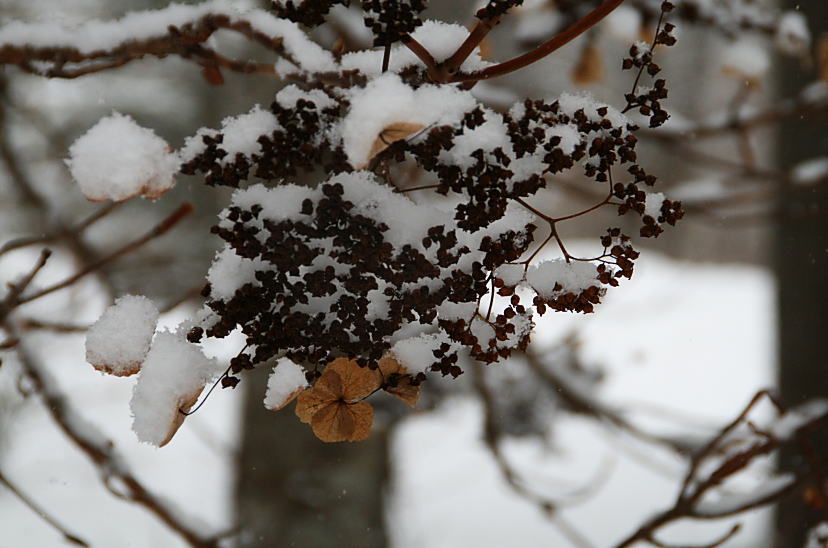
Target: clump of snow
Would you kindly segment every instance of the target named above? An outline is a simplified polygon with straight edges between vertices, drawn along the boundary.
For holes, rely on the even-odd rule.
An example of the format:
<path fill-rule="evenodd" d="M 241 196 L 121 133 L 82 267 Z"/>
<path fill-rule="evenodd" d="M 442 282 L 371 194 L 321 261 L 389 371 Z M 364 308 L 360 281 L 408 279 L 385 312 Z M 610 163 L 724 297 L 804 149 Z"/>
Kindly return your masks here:
<path fill-rule="evenodd" d="M 809 533 L 808 539 L 805 548 L 824 548 L 828 543 L 828 522 L 821 522 L 814 527 Z"/>
<path fill-rule="evenodd" d="M 186 411 L 193 405 L 206 384 L 221 372 L 218 361 L 206 358 L 197 345 L 192 344 L 172 333 L 163 332 L 157 334 L 141 369 L 130 404 L 133 417 L 133 428 L 139 440 L 159 447 L 165 445 L 172 437 L 183 421 L 184 415 L 178 409 Z"/>
<path fill-rule="evenodd" d="M 614 126 L 624 128 L 629 124 L 629 119 L 622 113 L 613 107 L 598 101 L 588 92 L 576 93 L 565 93 L 560 94 L 558 101 L 561 111 L 571 117 L 579 110 L 583 110 L 588 119 L 592 121 L 601 121 L 603 118 L 609 120 Z M 607 113 L 602 116 L 597 111 L 602 108 L 606 109 Z M 649 48 L 646 42 L 644 45 Z"/>
<path fill-rule="evenodd" d="M 652 192 L 646 194 L 645 201 L 645 208 L 644 215 L 650 216 L 656 221 L 661 214 L 661 208 L 665 199 L 664 193 Z"/>
<path fill-rule="evenodd" d="M 592 286 L 598 286 L 597 274 L 595 266 L 592 262 L 577 261 L 567 262 L 562 259 L 558 258 L 541 262 L 530 267 L 526 274 L 527 283 L 535 290 L 538 295 L 544 298 L 553 298 L 565 293 L 573 293 L 577 294 Z M 561 285 L 561 289 L 554 289 L 557 284 Z"/>
<path fill-rule="evenodd" d="M 100 371 L 119 376 L 128 376 L 138 372 L 150 348 L 151 341 L 156 328 L 159 312 L 150 300 L 142 296 L 125 295 L 116 300 L 114 304 L 107 309 L 96 323 L 88 330 L 86 338 L 86 360 Z"/>
<path fill-rule="evenodd" d="M 223 137 L 220 147 L 228 153 L 221 162 L 234 161 L 237 154 L 250 155 L 261 151 L 261 145 L 258 141 L 260 136 L 269 134 L 281 127 L 273 113 L 263 109 L 256 104 L 249 112 L 240 115 L 227 117 L 222 120 L 222 126 L 220 132 Z M 214 130 L 202 128 L 195 134 L 187 138 L 179 153 L 182 162 L 188 162 L 205 151 L 204 136 L 213 136 L 220 133 Z"/>
<path fill-rule="evenodd" d="M 282 408 L 293 399 L 293 397 L 303 390 L 308 387 L 308 382 L 303 368 L 289 359 L 283 358 L 278 361 L 271 374 L 268 380 L 266 394 L 264 400 L 264 406 L 271 410 L 278 410 Z"/>
<path fill-rule="evenodd" d="M 351 108 L 342 123 L 342 133 L 343 145 L 349 161 L 355 167 L 364 166 L 369 159 L 369 154 L 373 144 L 382 130 L 393 123 L 402 122 L 427 126 L 433 125 L 458 124 L 465 113 L 476 106 L 476 101 L 470 93 L 461 91 L 452 86 L 442 86 L 426 85 L 415 90 L 403 83 L 399 76 L 389 73 L 372 81 L 363 88 L 355 89 L 350 98 Z"/>
<path fill-rule="evenodd" d="M 813 184 L 828 178 L 828 157 L 819 157 L 801 163 L 794 167 L 792 174 L 792 179 L 794 183 L 805 185 Z"/>
<path fill-rule="evenodd" d="M 442 333 L 424 334 L 399 341 L 391 348 L 391 353 L 406 370 L 409 374 L 416 375 L 419 373 L 426 373 L 434 362 L 434 351 L 438 350 L 443 344 L 448 344 L 453 349 L 458 348 L 458 344 L 451 341 L 446 334 Z"/>
<path fill-rule="evenodd" d="M 296 103 L 300 100 L 304 100 L 313 102 L 319 110 L 334 107 L 337 103 L 323 91 L 318 89 L 304 90 L 295 85 L 288 85 L 277 93 L 276 97 L 276 101 L 283 109 L 292 109 L 296 107 Z"/>
<path fill-rule="evenodd" d="M 776 438 L 780 440 L 787 440 L 793 437 L 799 429 L 818 419 L 828 415 L 828 400 L 820 399 L 816 399 L 807 402 L 793 409 L 789 410 L 773 423 L 770 428 L 770 433 Z"/>
<path fill-rule="evenodd" d="M 800 13 L 793 11 L 788 11 L 778 21 L 775 39 L 777 47 L 783 52 L 794 55 L 801 54 L 808 51 L 811 41 L 811 37 L 806 18 Z"/>
<path fill-rule="evenodd" d="M 237 289 L 248 283 L 256 283 L 255 271 L 265 269 L 265 264 L 259 259 L 249 259 L 239 256 L 231 247 L 227 247 L 217 252 L 207 276 L 207 280 L 210 284 L 212 297 L 222 299 L 229 299 L 234 295 Z"/>
<path fill-rule="evenodd" d="M 518 264 L 504 264 L 495 271 L 495 276 L 503 281 L 505 286 L 513 287 L 519 284 L 524 278 L 526 269 L 525 269 L 524 265 Z"/>
<path fill-rule="evenodd" d="M 69 150 L 70 156 L 66 161 L 72 175 L 87 198 L 93 201 L 122 201 L 140 194 L 147 198 L 156 199 L 174 185 L 174 175 L 178 171 L 179 161 L 165 140 L 158 136 L 150 129 L 141 127 L 129 116 L 114 112 L 111 116 L 103 118 L 73 143 Z"/>
<path fill-rule="evenodd" d="M 726 47 L 722 53 L 721 61 L 722 71 L 726 74 L 732 74 L 750 80 L 757 81 L 765 75 L 770 65 L 770 61 L 768 53 L 761 43 L 750 39 L 741 39 L 733 42 Z"/>

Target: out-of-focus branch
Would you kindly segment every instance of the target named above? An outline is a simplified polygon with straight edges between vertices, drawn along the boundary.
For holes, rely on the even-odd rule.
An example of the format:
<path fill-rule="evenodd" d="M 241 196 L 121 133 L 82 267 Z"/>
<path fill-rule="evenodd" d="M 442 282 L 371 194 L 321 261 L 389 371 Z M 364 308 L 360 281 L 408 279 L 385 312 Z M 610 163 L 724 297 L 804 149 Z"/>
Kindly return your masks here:
<path fill-rule="evenodd" d="M 174 508 L 166 501 L 151 493 L 132 473 L 116 453 L 113 442 L 75 412 L 46 368 L 22 344 L 17 346 L 17 353 L 24 373 L 31 383 L 32 389 L 43 397 L 44 406 L 58 426 L 64 433 L 92 462 L 100 471 L 101 479 L 108 490 L 118 497 L 142 506 L 154 515 L 173 531 L 179 535 L 191 546 L 197 548 L 215 548 L 218 544 L 218 536 L 206 537 L 184 517 L 180 509 Z M 3 326 L 12 336 L 16 336 L 16 329 L 6 321 Z"/>
<path fill-rule="evenodd" d="M 601 403 L 589 398 L 581 392 L 575 389 L 561 377 L 544 365 L 540 357 L 536 353 L 529 351 L 525 353 L 529 367 L 541 381 L 547 384 L 574 412 L 590 416 L 622 430 L 643 441 L 664 446 L 683 456 L 689 455 L 693 448 L 673 439 L 661 437 L 645 432 L 624 418 L 618 411 L 608 407 Z"/>
<path fill-rule="evenodd" d="M 795 431 L 780 435 L 774 428 L 760 429 L 749 418 L 749 414 L 761 402 L 767 400 L 775 406 L 781 418 L 788 412 L 768 391 L 764 390 L 757 393 L 739 415 L 727 425 L 700 450 L 693 457 L 679 493 L 673 506 L 649 519 L 634 532 L 618 544 L 616 548 L 626 548 L 642 541 L 660 547 L 666 545 L 655 538 L 657 531 L 666 525 L 685 518 L 706 520 L 730 517 L 773 503 L 811 476 L 818 478 L 822 477 L 822 472 L 816 473 L 814 467 L 768 480 L 768 485 L 749 495 L 708 504 L 703 499 L 730 478 L 743 471 L 759 459 L 767 457 L 786 444 L 799 444 L 801 448 L 809 446 L 805 430 L 815 424 L 822 424 L 828 417 L 824 413 L 820 416 L 809 417 L 796 426 Z M 739 531 L 738 524 L 722 537 L 703 546 L 709 548 L 720 546 Z M 734 437 L 739 428 L 747 428 L 752 434 L 746 438 Z"/>
<path fill-rule="evenodd" d="M 819 88 L 807 89 L 795 97 L 783 100 L 777 101 L 766 109 L 747 115 L 734 114 L 714 122 L 705 122 L 683 126 L 673 129 L 668 126 L 657 130 L 641 129 L 641 135 L 655 140 L 678 141 L 696 140 L 715 137 L 725 134 L 741 132 L 775 124 L 786 119 L 801 117 L 814 117 L 821 114 L 828 115 L 828 83 L 816 83 Z"/>
<path fill-rule="evenodd" d="M 472 369 L 474 387 L 483 405 L 484 411 L 484 439 L 502 475 L 510 487 L 521 497 L 536 505 L 570 542 L 575 547 L 588 548 L 592 545 L 588 539 L 570 523 L 559 515 L 557 502 L 542 496 L 529 489 L 519 481 L 516 474 L 500 449 L 500 434 L 495 415 L 494 399 L 484 377 L 484 365 L 477 363 Z"/>
<path fill-rule="evenodd" d="M 624 0 L 605 0 L 589 13 L 550 39 L 529 52 L 504 62 L 473 73 L 465 74 L 459 73 L 451 77 L 450 81 L 455 82 L 478 81 L 496 77 L 511 73 L 534 63 L 559 49 L 591 28 L 624 2 Z"/>
<path fill-rule="evenodd" d="M 3 475 L 0 470 L 0 483 L 13 493 L 21 502 L 62 535 L 63 539 L 67 542 L 77 546 L 87 547 L 91 546 L 86 541 L 71 533 L 56 519 L 38 505 Z"/>
<path fill-rule="evenodd" d="M 61 225 L 55 227 L 50 232 L 43 234 L 23 237 L 8 241 L 0 246 L 0 256 L 13 250 L 41 243 L 47 243 L 62 238 L 72 238 L 77 237 L 90 226 L 100 219 L 113 212 L 121 204 L 117 202 L 113 202 L 102 207 L 74 226 L 68 227 Z"/>
<path fill-rule="evenodd" d="M 104 266 L 137 249 L 150 241 L 163 235 L 189 214 L 193 209 L 193 205 L 186 201 L 170 215 L 142 237 L 122 247 L 92 264 L 88 265 L 75 274 L 62 281 L 16 300 L 14 306 L 26 303 L 72 285 L 82 278 L 98 270 Z"/>
<path fill-rule="evenodd" d="M 69 43 L 43 46 L 35 44 L 7 43 L 0 47 L 0 64 L 15 65 L 27 72 L 47 77 L 70 78 L 119 67 L 148 56 L 161 58 L 174 55 L 187 59 L 192 59 L 203 65 L 215 65 L 246 74 L 256 73 L 271 76 L 276 76 L 272 63 L 260 63 L 228 59 L 203 44 L 218 30 L 226 30 L 237 33 L 258 44 L 285 57 L 296 64 L 290 53 L 283 46 L 283 38 L 269 35 L 244 20 L 234 19 L 224 14 L 208 13 L 192 21 L 182 24 L 159 28 L 159 35 L 139 39 L 128 37 L 128 28 L 125 24 L 123 42 L 107 48 L 84 50 Z M 5 37 L 0 35 L 0 42 Z"/>

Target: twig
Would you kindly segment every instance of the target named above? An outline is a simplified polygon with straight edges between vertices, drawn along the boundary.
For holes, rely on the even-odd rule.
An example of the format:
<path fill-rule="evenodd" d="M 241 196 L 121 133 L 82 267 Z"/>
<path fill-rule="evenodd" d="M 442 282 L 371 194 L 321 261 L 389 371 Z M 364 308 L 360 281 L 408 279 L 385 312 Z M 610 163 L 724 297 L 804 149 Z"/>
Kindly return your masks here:
<path fill-rule="evenodd" d="M 67 227 L 59 225 L 50 232 L 43 234 L 32 236 L 27 236 L 8 241 L 0 247 L 0 255 L 16 249 L 40 243 L 47 243 L 61 237 L 66 237 L 70 235 L 77 237 L 90 226 L 119 207 L 121 203 L 113 202 L 102 207 L 72 227 Z"/>
<path fill-rule="evenodd" d="M 78 546 L 89 547 L 88 543 L 77 536 L 71 533 L 65 528 L 54 518 L 25 494 L 3 475 L 0 470 L 0 482 L 8 489 L 26 506 L 51 526 L 62 535 L 65 541 Z"/>
<path fill-rule="evenodd" d="M 526 352 L 525 354 L 529 368 L 576 412 L 607 422 L 620 429 L 643 441 L 667 447 L 682 456 L 688 456 L 689 448 L 674 440 L 653 435 L 642 430 L 624 418 L 618 413 L 599 402 L 587 398 L 580 392 L 571 388 L 563 379 L 554 373 L 542 363 L 540 358 L 535 352 Z"/>
<path fill-rule="evenodd" d="M 15 305 L 21 305 L 72 285 L 85 276 L 98 270 L 104 266 L 137 249 L 152 240 L 163 235 L 172 228 L 193 210 L 193 205 L 186 201 L 169 216 L 142 237 L 124 246 L 94 263 L 87 266 L 75 274 L 60 282 L 24 297 L 18 299 Z"/>
<path fill-rule="evenodd" d="M 45 408 L 62 431 L 92 462 L 100 471 L 102 481 L 109 491 L 113 494 L 143 507 L 153 514 L 194 548 L 214 548 L 218 545 L 215 537 L 204 537 L 200 532 L 193 529 L 181 518 L 182 514 L 179 509 L 172 508 L 169 503 L 148 491 L 126 466 L 123 461 L 115 452 L 113 443 L 74 411 L 47 370 L 29 352 L 22 343 L 16 348 L 25 375 L 30 379 L 33 390 L 42 396 Z M 3 328 L 15 335 L 14 329 L 7 321 Z M 124 489 L 115 489 L 116 484 Z"/>
<path fill-rule="evenodd" d="M 549 40 L 538 46 L 534 49 L 524 54 L 507 61 L 476 72 L 465 74 L 459 73 L 450 78 L 450 82 L 460 82 L 477 81 L 505 75 L 518 70 L 536 62 L 565 45 L 595 25 L 625 1 L 623 0 L 606 0 L 585 16 L 571 25 Z"/>
<path fill-rule="evenodd" d="M 561 517 L 557 509 L 558 503 L 542 496 L 528 489 L 519 482 L 514 471 L 507 461 L 500 448 L 500 436 L 495 417 L 494 404 L 494 398 L 484 378 L 484 369 L 485 365 L 478 363 L 472 369 L 474 385 L 484 407 L 484 439 L 498 466 L 502 475 L 508 484 L 517 494 L 536 505 L 541 509 L 545 516 L 557 526 L 560 531 L 570 542 L 574 546 L 582 548 L 589 548 L 593 545 L 586 537 L 566 520 Z"/>

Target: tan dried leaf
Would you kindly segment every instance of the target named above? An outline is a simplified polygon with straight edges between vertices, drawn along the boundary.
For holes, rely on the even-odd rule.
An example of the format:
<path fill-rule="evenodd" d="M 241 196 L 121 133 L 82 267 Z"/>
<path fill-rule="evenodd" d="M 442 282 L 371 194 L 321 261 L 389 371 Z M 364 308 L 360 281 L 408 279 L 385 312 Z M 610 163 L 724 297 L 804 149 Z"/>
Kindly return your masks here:
<path fill-rule="evenodd" d="M 604 69 L 602 57 L 600 50 L 595 44 L 588 44 L 582 50 L 580 58 L 578 62 L 573 69 L 571 76 L 573 83 L 582 86 L 590 85 L 598 82 L 602 80 L 604 76 Z"/>
<path fill-rule="evenodd" d="M 377 136 L 373 143 L 367 158 L 368 162 L 385 149 L 392 144 L 405 138 L 423 129 L 425 126 L 421 124 L 405 122 L 396 122 L 385 127 Z"/>
<path fill-rule="evenodd" d="M 401 376 L 397 381 L 396 386 L 388 386 L 383 389 L 398 398 L 412 408 L 416 407 L 417 402 L 420 394 L 420 386 L 412 384 L 412 378 L 407 372 L 404 366 L 397 360 L 391 357 L 387 357 L 379 360 L 379 368 L 386 380 L 392 375 L 396 374 Z"/>
<path fill-rule="evenodd" d="M 322 441 L 326 442 L 361 441 L 367 438 L 370 432 L 373 418 L 373 408 L 369 403 L 363 402 L 350 403 L 340 401 L 330 403 L 319 410 L 313 417 L 311 421 L 311 426 L 315 435 Z"/>
<path fill-rule="evenodd" d="M 382 374 L 377 370 L 360 367 L 354 359 L 338 358 L 327 365 L 321 376 L 313 387 L 302 392 L 297 396 L 296 414 L 303 423 L 310 423 L 315 435 L 324 442 L 357 441 L 363 440 L 368 436 L 373 418 L 373 409 L 369 403 L 360 400 L 368 396 L 380 387 L 382 382 Z"/>
<path fill-rule="evenodd" d="M 203 386 L 196 391 L 179 399 L 175 412 L 172 423 L 171 423 L 167 434 L 163 441 L 159 445 L 159 447 L 163 447 L 169 443 L 183 423 L 187 416 L 187 415 L 179 411 L 188 412 L 195 405 L 203 389 Z"/>

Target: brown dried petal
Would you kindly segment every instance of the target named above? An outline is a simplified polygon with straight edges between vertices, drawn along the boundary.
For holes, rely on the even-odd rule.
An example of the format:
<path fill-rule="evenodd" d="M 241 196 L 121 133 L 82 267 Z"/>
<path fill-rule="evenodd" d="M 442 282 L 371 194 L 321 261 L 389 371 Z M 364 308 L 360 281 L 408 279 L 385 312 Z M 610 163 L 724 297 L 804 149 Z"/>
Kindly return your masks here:
<path fill-rule="evenodd" d="M 412 384 L 411 376 L 407 374 L 406 370 L 395 358 L 383 358 L 379 363 L 379 368 L 386 380 L 393 374 L 402 375 L 398 380 L 396 386 L 386 386 L 384 390 L 398 398 L 412 408 L 416 407 L 420 392 L 420 386 Z"/>
<path fill-rule="evenodd" d="M 421 124 L 402 122 L 397 122 L 391 124 L 383 129 L 377 136 L 372 145 L 367 160 L 369 161 L 393 143 L 404 139 L 409 136 L 423 129 L 425 126 Z"/>
<path fill-rule="evenodd" d="M 370 369 L 366 367 L 360 367 L 356 361 L 343 358 L 338 358 L 327 365 L 317 384 L 332 382 L 338 377 L 341 388 L 338 396 L 347 401 L 360 400 L 370 395 L 381 385 L 382 377 L 379 371 Z M 326 376 L 330 377 L 331 381 L 326 381 Z M 336 391 L 331 384 L 331 392 Z"/>
<path fill-rule="evenodd" d="M 589 44 L 583 48 L 579 61 L 572 70 L 571 78 L 576 85 L 584 86 L 596 83 L 602 80 L 604 76 L 604 68 L 600 50 L 595 44 Z"/>
<path fill-rule="evenodd" d="M 187 412 L 194 406 L 204 387 L 202 386 L 196 391 L 179 399 L 178 402 L 172 423 L 170 425 L 167 435 L 159 445 L 159 447 L 163 447 L 169 443 L 183 423 L 187 416 L 183 413 L 178 411 Z"/>
<path fill-rule="evenodd" d="M 323 442 L 361 441 L 367 438 L 370 432 L 373 418 L 373 407 L 367 402 L 348 403 L 339 401 L 330 403 L 320 408 L 314 415 L 311 421 L 311 426 L 315 435 Z"/>

